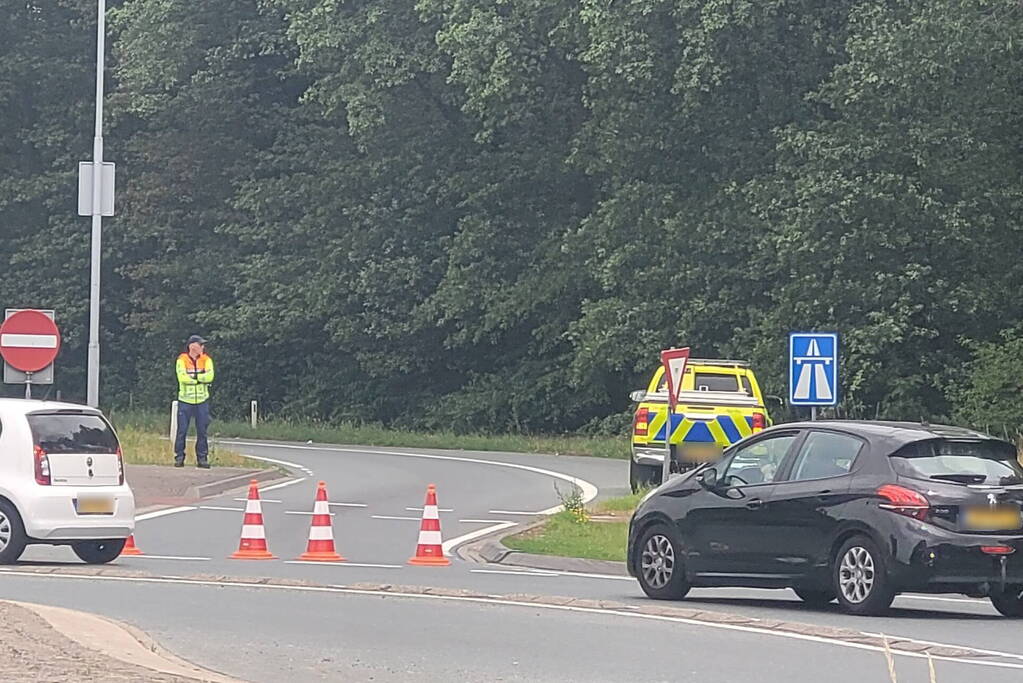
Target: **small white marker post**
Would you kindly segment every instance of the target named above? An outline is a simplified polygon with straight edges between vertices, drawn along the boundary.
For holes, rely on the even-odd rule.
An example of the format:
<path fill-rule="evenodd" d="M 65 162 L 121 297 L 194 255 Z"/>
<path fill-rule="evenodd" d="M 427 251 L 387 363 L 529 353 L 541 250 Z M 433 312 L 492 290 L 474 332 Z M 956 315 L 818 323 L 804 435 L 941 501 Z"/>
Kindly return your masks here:
<path fill-rule="evenodd" d="M 170 428 L 170 439 L 172 444 L 172 448 L 176 439 L 178 424 L 177 418 L 178 414 L 178 401 L 176 400 L 171 403 Z"/>
<path fill-rule="evenodd" d="M 258 403 L 256 400 L 252 400 L 250 404 L 250 414 L 251 428 L 256 429 L 258 422 Z"/>

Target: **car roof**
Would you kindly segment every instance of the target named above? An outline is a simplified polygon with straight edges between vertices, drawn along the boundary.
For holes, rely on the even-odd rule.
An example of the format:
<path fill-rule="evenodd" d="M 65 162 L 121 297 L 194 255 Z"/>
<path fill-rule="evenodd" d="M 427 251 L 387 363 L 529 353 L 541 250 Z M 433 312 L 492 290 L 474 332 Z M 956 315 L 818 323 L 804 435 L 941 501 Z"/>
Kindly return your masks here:
<path fill-rule="evenodd" d="M 978 431 L 962 427 L 938 424 L 888 421 L 848 420 L 820 420 L 778 424 L 770 430 L 796 428 L 800 429 L 823 428 L 839 430 L 863 437 L 870 441 L 883 443 L 894 449 L 910 443 L 938 438 L 962 440 L 986 440 L 1007 443 L 1003 440 Z"/>
<path fill-rule="evenodd" d="M 26 399 L 0 398 L 0 414 L 9 415 L 26 415 L 32 413 L 45 411 L 68 410 L 99 413 L 99 410 L 86 405 L 66 402 L 46 401 Z"/>

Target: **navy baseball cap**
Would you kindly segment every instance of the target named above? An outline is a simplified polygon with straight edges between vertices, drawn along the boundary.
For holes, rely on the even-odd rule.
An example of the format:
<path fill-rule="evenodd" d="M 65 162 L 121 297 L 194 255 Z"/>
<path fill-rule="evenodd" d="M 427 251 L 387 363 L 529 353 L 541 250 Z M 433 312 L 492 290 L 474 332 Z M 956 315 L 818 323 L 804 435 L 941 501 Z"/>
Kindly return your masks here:
<path fill-rule="evenodd" d="M 199 335 L 193 335 L 188 338 L 187 344 L 196 343 L 205 345 L 208 341 Z"/>

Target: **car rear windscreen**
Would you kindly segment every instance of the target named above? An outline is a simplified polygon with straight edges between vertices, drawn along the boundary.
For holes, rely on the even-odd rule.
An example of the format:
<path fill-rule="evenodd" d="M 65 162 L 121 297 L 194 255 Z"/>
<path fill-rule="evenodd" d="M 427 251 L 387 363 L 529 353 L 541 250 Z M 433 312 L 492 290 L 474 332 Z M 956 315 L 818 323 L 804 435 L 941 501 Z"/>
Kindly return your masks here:
<path fill-rule="evenodd" d="M 696 373 L 694 377 L 694 388 L 698 391 L 731 392 L 736 392 L 740 391 L 738 377 L 733 374 L 707 373 Z"/>
<path fill-rule="evenodd" d="M 1023 468 L 1018 459 L 1018 453 L 1010 444 L 997 441 L 963 441 L 937 439 L 908 444 L 891 456 L 891 461 L 897 474 L 913 478 L 967 484 L 982 484 L 996 486 L 1006 486 L 1023 484 Z"/>
<path fill-rule="evenodd" d="M 33 437 L 34 443 L 50 454 L 67 454 L 116 453 L 118 448 L 117 438 L 105 419 L 98 415 L 85 413 L 35 413 L 27 416 Z"/>

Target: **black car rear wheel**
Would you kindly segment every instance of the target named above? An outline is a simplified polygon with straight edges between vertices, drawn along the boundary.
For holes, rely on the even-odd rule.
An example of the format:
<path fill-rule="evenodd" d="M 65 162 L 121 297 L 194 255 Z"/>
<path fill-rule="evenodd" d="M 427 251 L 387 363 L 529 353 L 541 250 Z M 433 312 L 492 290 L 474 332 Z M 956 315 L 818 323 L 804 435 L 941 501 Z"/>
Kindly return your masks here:
<path fill-rule="evenodd" d="M 991 601 L 996 610 L 1005 616 L 1010 617 L 1019 618 L 1023 617 L 1023 586 L 1015 586 L 1004 591 L 990 596 Z"/>
<path fill-rule="evenodd" d="M 111 539 L 109 540 L 79 541 L 72 544 L 72 550 L 81 560 L 89 564 L 103 564 L 108 563 L 117 558 L 123 549 L 127 539 Z"/>
<path fill-rule="evenodd" d="M 635 551 L 637 555 L 635 565 L 637 569 L 637 576 L 642 590 L 651 598 L 665 600 L 681 599 L 689 592 L 690 586 L 685 576 L 683 543 L 677 532 L 665 524 L 655 524 L 642 534 Z"/>
<path fill-rule="evenodd" d="M 794 588 L 793 590 L 802 601 L 813 607 L 823 607 L 834 601 L 836 597 L 834 590 L 826 589 Z"/>
<path fill-rule="evenodd" d="M 834 558 L 832 570 L 836 596 L 841 606 L 848 612 L 858 615 L 874 615 L 881 614 L 889 608 L 895 596 L 887 571 L 883 555 L 875 543 L 866 536 L 855 536 L 844 543 Z"/>

